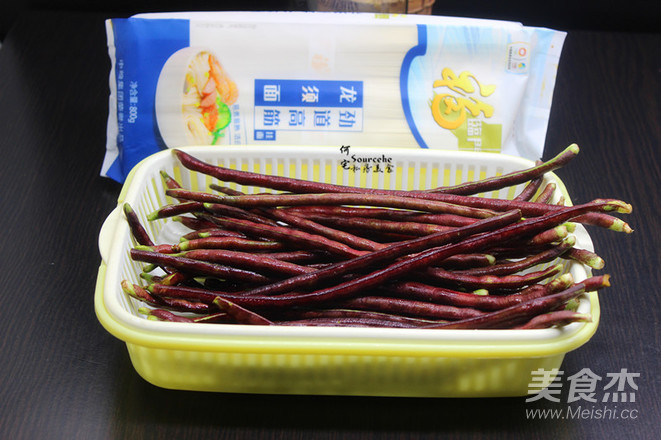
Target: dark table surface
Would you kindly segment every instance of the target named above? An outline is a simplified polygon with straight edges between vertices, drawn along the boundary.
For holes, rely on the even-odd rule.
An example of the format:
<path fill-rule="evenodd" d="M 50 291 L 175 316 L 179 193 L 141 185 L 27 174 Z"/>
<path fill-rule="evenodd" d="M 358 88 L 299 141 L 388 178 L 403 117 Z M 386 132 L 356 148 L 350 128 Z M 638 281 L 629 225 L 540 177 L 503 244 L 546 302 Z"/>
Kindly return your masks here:
<path fill-rule="evenodd" d="M 95 280 L 100 258 L 96 243 L 102 222 L 115 205 L 121 185 L 98 176 L 105 149 L 109 65 L 102 16 L 70 13 L 51 15 L 37 13 L 20 17 L 0 50 L 0 184 L 2 205 L 0 220 L 0 438 L 22 439 L 231 438 L 329 439 L 340 438 L 562 438 L 657 438 L 661 423 L 659 374 L 661 335 L 659 200 L 661 127 L 661 34 L 641 34 L 570 31 L 561 59 L 545 151 L 546 159 L 575 141 L 582 147 L 581 156 L 560 172 L 576 203 L 599 197 L 619 198 L 634 204 L 634 211 L 627 219 L 636 231 L 628 236 L 601 230 L 590 230 L 597 252 L 605 258 L 614 285 L 600 296 L 602 315 L 598 331 L 587 344 L 567 354 L 562 367 L 568 377 L 586 368 L 602 377 L 624 371 L 639 374 L 626 391 L 635 395 L 635 402 L 567 402 L 549 402 L 526 403 L 524 398 L 441 399 L 252 395 L 174 391 L 157 388 L 140 378 L 132 368 L 125 345 L 103 329 L 95 317 L 93 302 Z M 590 412 L 561 420 L 526 416 L 528 408 L 573 410 L 580 405 Z"/>

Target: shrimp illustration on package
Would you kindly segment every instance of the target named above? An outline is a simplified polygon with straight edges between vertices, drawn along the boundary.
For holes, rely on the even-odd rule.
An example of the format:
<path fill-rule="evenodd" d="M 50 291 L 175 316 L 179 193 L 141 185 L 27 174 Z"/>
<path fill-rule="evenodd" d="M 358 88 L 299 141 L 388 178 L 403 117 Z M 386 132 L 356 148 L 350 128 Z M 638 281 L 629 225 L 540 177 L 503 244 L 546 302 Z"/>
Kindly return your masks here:
<path fill-rule="evenodd" d="M 191 145 L 262 145 L 266 148 L 280 145 L 398 147 L 498 152 L 535 160 L 542 157 L 558 64 L 566 33 L 512 22 L 450 17 L 354 13 L 287 12 L 145 13 L 128 18 L 107 20 L 106 26 L 111 67 L 107 147 L 101 174 L 122 183 L 137 162 L 162 149 Z"/>

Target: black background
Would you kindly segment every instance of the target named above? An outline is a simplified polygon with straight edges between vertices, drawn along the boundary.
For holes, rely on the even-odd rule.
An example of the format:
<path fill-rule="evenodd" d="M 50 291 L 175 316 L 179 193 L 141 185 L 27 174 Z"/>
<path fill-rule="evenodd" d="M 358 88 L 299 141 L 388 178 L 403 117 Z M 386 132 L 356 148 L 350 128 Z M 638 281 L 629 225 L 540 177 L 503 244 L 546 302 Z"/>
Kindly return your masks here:
<path fill-rule="evenodd" d="M 436 0 L 433 9 L 433 15 L 446 15 L 518 21 L 530 26 L 544 26 L 562 30 L 596 30 L 650 32 L 657 32 L 661 30 L 661 2 L 654 0 L 557 0 L 544 2 L 525 0 L 478 0 L 456 1 Z M 4 5 L 0 7 L 0 38 L 4 37 L 22 11 L 39 10 L 97 12 L 119 17 L 141 12 L 179 11 L 186 10 L 305 10 L 307 6 L 306 0 L 214 0 L 177 1 L 173 0 L 117 0 L 113 1 L 95 0 L 4 0 Z"/>
<path fill-rule="evenodd" d="M 544 156 L 549 159 L 574 141 L 583 148 L 578 158 L 559 173 L 577 204 L 598 197 L 620 198 L 633 204 L 634 212 L 626 218 L 635 230 L 630 236 L 596 229 L 590 231 L 598 253 L 604 257 L 614 285 L 599 296 L 602 313 L 598 331 L 586 345 L 567 354 L 562 368 L 571 375 L 586 367 L 602 376 L 625 369 L 640 374 L 635 403 L 618 406 L 637 410 L 637 419 L 530 420 L 525 417 L 526 408 L 566 408 L 548 401 L 526 404 L 523 398 L 473 399 L 406 399 L 309 396 L 281 396 L 186 392 L 161 389 L 146 382 L 133 370 L 125 345 L 103 329 L 94 315 L 93 294 L 100 257 L 96 243 L 102 222 L 115 206 L 120 185 L 99 176 L 106 138 L 109 64 L 103 23 L 106 13 L 62 11 L 18 14 L 0 52 L 0 439 L 50 439 L 363 439 L 597 439 L 610 438 L 655 439 L 661 422 L 659 366 L 661 362 L 661 314 L 659 257 L 661 217 L 659 198 L 661 131 L 661 34 L 576 29 L 568 34 L 559 68 Z"/>

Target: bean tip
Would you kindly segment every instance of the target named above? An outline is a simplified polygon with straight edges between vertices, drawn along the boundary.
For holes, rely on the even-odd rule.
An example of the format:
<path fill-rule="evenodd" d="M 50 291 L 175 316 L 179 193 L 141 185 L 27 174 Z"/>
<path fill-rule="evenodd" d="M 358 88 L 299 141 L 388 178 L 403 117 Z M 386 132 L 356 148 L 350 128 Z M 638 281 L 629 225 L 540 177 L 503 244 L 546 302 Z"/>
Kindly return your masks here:
<path fill-rule="evenodd" d="M 627 234 L 633 233 L 634 231 L 629 224 L 624 221 L 620 219 L 616 219 L 613 223 L 613 225 L 609 228 L 611 229 L 619 232 L 623 232 Z"/>
<path fill-rule="evenodd" d="M 599 270 L 603 269 L 605 266 L 605 260 L 602 258 L 597 256 L 592 259 L 592 264 L 589 266 L 594 269 Z"/>
<path fill-rule="evenodd" d="M 576 231 L 576 228 L 577 226 L 575 222 L 567 222 L 564 224 L 568 232 L 572 233 Z"/>
<path fill-rule="evenodd" d="M 614 210 L 619 213 L 629 214 L 632 213 L 633 208 L 631 204 L 621 201 L 616 201 L 613 205 Z"/>
<path fill-rule="evenodd" d="M 226 312 L 230 307 L 230 303 L 227 301 L 219 297 L 217 297 L 213 299 L 212 303 L 221 311 Z"/>
<path fill-rule="evenodd" d="M 120 283 L 122 290 L 126 293 L 130 295 L 134 293 L 133 286 L 129 281 L 124 279 Z"/>
<path fill-rule="evenodd" d="M 577 313 L 574 315 L 574 319 L 579 322 L 592 322 L 592 315 L 587 313 Z"/>
<path fill-rule="evenodd" d="M 150 283 L 154 281 L 157 276 L 155 275 L 154 274 L 141 272 L 139 275 L 140 277 L 141 278 Z"/>
<path fill-rule="evenodd" d="M 133 250 L 138 251 L 152 252 L 154 251 L 154 247 L 153 246 L 141 245 L 136 245 L 133 249 Z"/>

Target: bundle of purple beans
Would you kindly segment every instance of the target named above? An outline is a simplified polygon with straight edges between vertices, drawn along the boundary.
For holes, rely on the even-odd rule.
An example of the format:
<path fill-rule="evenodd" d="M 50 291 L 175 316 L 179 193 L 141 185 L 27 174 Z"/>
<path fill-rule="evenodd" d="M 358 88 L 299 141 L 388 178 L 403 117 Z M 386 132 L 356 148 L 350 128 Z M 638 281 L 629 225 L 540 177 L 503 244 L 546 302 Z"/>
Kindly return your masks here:
<path fill-rule="evenodd" d="M 385 190 L 344 186 L 236 170 L 208 164 L 180 150 L 173 150 L 183 167 L 218 179 L 207 191 L 188 191 L 165 172 L 161 172 L 172 204 L 163 206 L 146 216 L 151 221 L 168 218 L 181 223 L 191 230 L 177 243 L 155 245 L 129 204 L 123 206 L 136 245 L 131 250 L 132 260 L 145 263 L 141 284 L 122 281 L 123 292 L 149 305 L 139 309 L 151 319 L 182 322 L 304 326 L 351 326 L 444 329 L 538 329 L 591 320 L 591 315 L 575 311 L 582 294 L 610 286 L 609 275 L 592 276 L 577 283 L 562 266 L 573 260 L 598 271 L 605 263 L 596 253 L 578 248 L 572 232 L 577 223 L 631 234 L 630 226 L 613 213 L 631 213 L 631 205 L 616 199 L 597 199 L 581 205 L 565 206 L 563 199 L 553 201 L 554 183 L 544 184 L 544 175 L 569 163 L 578 153 L 578 146 L 571 145 L 556 157 L 531 168 L 473 182 L 427 190 Z M 479 194 L 518 185 L 523 188 L 513 200 L 484 198 Z M 248 194 L 223 186 L 222 182 L 260 189 L 267 193 Z"/>

